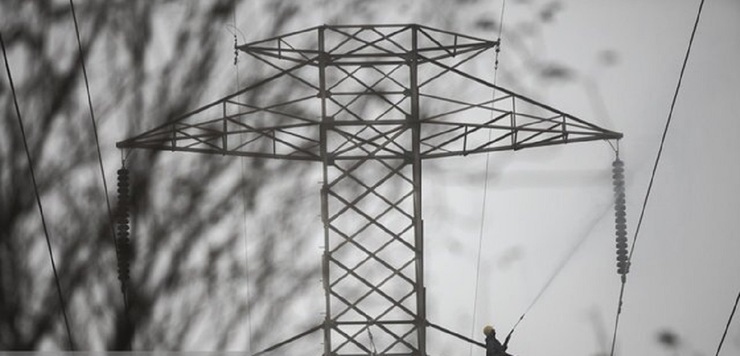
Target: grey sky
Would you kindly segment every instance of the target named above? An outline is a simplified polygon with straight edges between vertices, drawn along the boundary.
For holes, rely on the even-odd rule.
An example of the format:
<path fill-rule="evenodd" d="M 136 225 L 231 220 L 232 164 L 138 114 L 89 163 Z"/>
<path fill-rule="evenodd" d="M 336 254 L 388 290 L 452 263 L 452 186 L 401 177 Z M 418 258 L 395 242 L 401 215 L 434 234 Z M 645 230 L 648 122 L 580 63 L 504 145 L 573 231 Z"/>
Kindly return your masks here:
<path fill-rule="evenodd" d="M 740 96 L 740 4 L 732 1 L 707 2 L 693 48 L 629 275 L 618 343 L 621 355 L 657 355 L 666 352 L 656 341 L 659 330 L 672 329 L 688 344 L 687 349 L 713 355 L 740 285 L 740 241 L 738 237 L 740 202 L 738 153 L 740 145 L 734 136 L 739 130 Z M 543 34 L 542 56 L 592 74 L 610 117 L 598 117 L 581 82 L 549 86 L 540 90 L 543 100 L 580 117 L 625 133 L 620 152 L 627 165 L 628 226 L 632 236 L 698 6 L 698 1 L 569 1 Z M 611 186 L 609 168 L 613 155 L 600 144 L 581 144 L 555 149 L 553 153 L 521 152 L 504 158 L 492 157 L 492 165 L 504 159 L 506 167 L 490 180 L 484 246 L 485 270 L 479 309 L 487 312 L 484 318 L 507 332 L 569 249 L 608 204 Z M 608 210 L 587 241 L 517 331 L 512 342 L 514 352 L 523 355 L 587 355 L 603 346 L 591 320 L 598 320 L 610 340 L 619 287 L 613 239 L 613 212 Z M 444 302 L 444 307 L 434 308 L 432 317 L 468 331 L 473 288 L 471 280 L 452 277 L 475 273 L 474 256 L 477 245 L 477 233 L 474 222 L 481 211 L 472 210 L 465 223 L 426 213 L 426 220 L 467 236 L 462 255 L 440 254 L 440 266 L 430 262 L 429 274 L 443 275 L 431 287 Z M 618 64 L 600 69 L 595 53 L 611 49 L 617 54 Z M 733 325 L 724 354 L 737 354 L 740 325 Z M 507 4 L 506 27 L 515 23 L 523 7 L 512 1 Z M 469 202 L 480 201 L 481 183 L 464 191 Z M 427 191 L 448 189 L 430 185 L 451 183 L 428 176 Z M 515 261 L 497 269 L 507 255 L 515 255 Z M 470 165 L 484 166 L 484 158 L 469 158 Z M 441 237 L 428 234 L 429 248 Z M 452 201 L 449 205 L 475 206 Z M 551 173 L 555 182 L 547 182 Z M 603 172 L 593 179 L 595 171 Z"/>
<path fill-rule="evenodd" d="M 505 335 L 544 285 L 555 268 L 581 239 L 586 239 L 567 266 L 520 325 L 509 346 L 515 355 L 591 355 L 609 348 L 620 282 L 616 274 L 611 179 L 612 149 L 603 141 L 537 149 L 448 159 L 425 164 L 424 207 L 429 320 L 482 340 L 481 327 L 491 323 Z M 740 141 L 735 136 L 740 130 L 740 3 L 735 0 L 707 1 L 701 20 L 629 275 L 618 342 L 619 355 L 659 355 L 667 353 L 657 341 L 658 333 L 669 328 L 683 340 L 686 354 L 713 355 L 740 285 L 740 218 L 740 160 Z M 619 1 L 595 0 L 563 1 L 552 20 L 538 27 L 531 24 L 546 1 L 507 1 L 499 85 L 512 88 L 597 125 L 622 132 L 621 157 L 626 162 L 628 230 L 632 238 L 699 1 L 682 0 Z M 416 23 L 493 39 L 497 36 L 495 29 L 475 25 L 485 21 L 497 21 L 502 1 L 447 1 L 443 0 L 385 1 L 295 0 L 298 11 L 306 14 L 293 22 L 293 31 L 323 23 Z M 247 42 L 264 38 L 271 19 L 259 14 L 272 0 L 248 1 L 237 14 L 237 24 Z M 523 47 L 537 60 L 573 69 L 576 76 L 564 81 L 543 81 L 527 68 Z M 477 312 L 472 315 L 486 158 L 490 161 Z M 468 355 L 468 344 L 430 331 L 429 355 Z M 295 320 L 320 320 L 323 303 L 319 281 L 305 301 L 289 307 L 305 314 Z M 231 36 L 224 30 L 223 87 L 211 88 L 212 99 L 233 91 Z M 163 57 L 172 54 L 167 22 L 176 21 L 186 10 L 173 3 L 171 17 L 153 25 L 154 43 L 161 44 Z M 740 318 L 730 330 L 724 355 L 740 353 Z M 301 331 L 305 325 L 281 320 L 285 327 L 274 332 L 276 341 Z M 321 225 L 316 210 L 300 217 L 320 241 Z M 110 171 L 120 161 L 110 141 L 104 149 Z M 318 184 L 302 198 L 308 207 L 318 207 Z M 90 63 L 92 78 L 105 73 L 105 63 Z M 239 63 L 243 82 L 252 79 L 245 59 Z M 536 34 L 522 40 L 509 37 L 529 29 Z M 113 124 L 103 136 L 121 140 Z M 199 337 L 192 337 L 193 345 L 183 345 L 183 349 L 198 349 Z M 275 181 L 263 199 L 284 183 Z M 250 218 L 269 218 L 273 210 Z M 208 335 L 208 322 L 197 332 Z M 147 63 L 155 67 L 159 58 L 149 58 Z M 480 76 L 491 81 L 491 69 Z M 491 53 L 480 60 L 491 64 Z M 108 117 L 118 121 L 120 114 L 111 113 Z M 484 355 L 483 350 L 475 348 L 474 355 Z M 258 349 L 269 345 L 248 345 Z M 317 264 L 321 249 L 315 251 Z"/>
<path fill-rule="evenodd" d="M 451 159 L 428 164 L 424 184 L 429 320 L 463 333 L 482 339 L 481 328 L 489 322 L 506 333 L 539 291 L 559 263 L 582 237 L 587 239 L 554 283 L 523 321 L 510 344 L 516 355 L 590 355 L 609 348 L 619 288 L 616 271 L 610 169 L 614 154 L 606 143 L 588 143 L 492 155 L 476 321 L 472 317 L 485 156 Z M 686 349 L 713 354 L 740 283 L 739 232 L 740 190 L 739 142 L 733 135 L 740 130 L 740 70 L 740 3 L 727 0 L 706 3 L 629 276 L 618 342 L 619 355 L 659 355 L 666 352 L 657 341 L 657 333 L 668 328 L 678 334 L 686 344 Z M 506 7 L 501 67 L 522 75 L 516 84 L 502 75 L 498 83 L 503 86 L 526 87 L 529 95 L 583 119 L 625 133 L 620 153 L 627 166 L 628 231 L 633 234 L 699 1 L 568 1 L 527 45 L 538 59 L 572 68 L 579 74 L 570 81 L 538 82 L 531 73 L 521 73 L 522 58 L 508 34 L 527 26 L 544 2 L 510 0 Z M 321 23 L 353 23 L 370 20 L 379 23 L 419 22 L 434 27 L 495 38 L 495 29 L 482 30 L 473 24 L 482 19 L 498 20 L 500 1 L 480 2 L 473 6 L 445 1 L 418 0 L 391 5 L 387 1 L 337 2 L 300 3 L 304 23 L 295 23 L 295 30 Z M 428 353 L 468 355 L 468 345 L 432 331 Z M 258 31 L 267 19 L 256 19 L 260 24 L 254 31 L 243 22 L 254 21 L 262 0 L 240 14 L 240 29 L 252 40 L 266 37 Z M 726 346 L 727 355 L 740 351 L 740 326 L 735 323 Z M 310 314 L 319 315 L 322 305 L 308 303 Z M 612 56 L 614 64 L 606 65 L 605 56 Z M 314 297 L 322 298 L 318 283 Z M 279 332 L 290 337 L 290 327 Z"/>

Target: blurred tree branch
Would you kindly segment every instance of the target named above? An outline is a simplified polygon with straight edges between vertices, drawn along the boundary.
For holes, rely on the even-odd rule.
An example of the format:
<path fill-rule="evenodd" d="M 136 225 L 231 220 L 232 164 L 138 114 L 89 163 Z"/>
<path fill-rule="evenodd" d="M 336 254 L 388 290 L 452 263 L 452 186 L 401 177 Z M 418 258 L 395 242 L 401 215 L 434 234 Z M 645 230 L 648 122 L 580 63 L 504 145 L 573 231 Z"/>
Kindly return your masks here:
<path fill-rule="evenodd" d="M 137 151 L 126 161 L 131 173 L 134 254 L 130 292 L 132 329 L 127 328 L 119 285 L 115 275 L 116 263 L 92 139 L 71 15 L 66 1 L 13 0 L 0 3 L 0 28 L 7 41 L 40 184 L 43 202 L 49 211 L 53 245 L 77 345 L 85 349 L 123 350 L 130 342 L 137 349 L 181 350 L 195 344 L 201 349 L 246 348 L 244 337 L 248 315 L 256 319 L 250 347 L 278 339 L 270 330 L 284 318 L 305 319 L 311 316 L 292 316 L 290 307 L 318 280 L 318 260 L 309 260 L 312 240 L 302 217 L 318 202 L 317 195 L 306 198 L 303 190 L 318 193 L 306 164 L 247 160 L 243 177 L 239 160 L 212 156 Z M 213 92 L 232 87 L 223 83 L 224 63 L 230 63 L 233 41 L 223 30 L 237 10 L 243 22 L 250 22 L 249 40 L 315 25 L 316 3 L 296 0 L 273 0 L 262 2 L 227 0 L 176 2 L 165 0 L 94 0 L 76 2 L 85 59 L 88 66 L 108 177 L 113 177 L 119 157 L 113 142 L 172 119 L 214 96 Z M 6 79 L 0 83 L 0 316 L 0 350 L 60 349 L 66 345 L 57 299 L 36 211 L 26 163 Z M 528 86 L 516 75 L 526 66 L 540 79 L 567 80 L 572 73 L 568 67 L 538 62 L 529 42 L 538 37 L 542 22 L 554 21 L 559 10 L 556 1 L 533 13 L 538 18 L 531 27 L 506 29 L 504 50 L 522 63 L 502 72 L 502 79 L 515 86 Z M 325 7 L 331 21 L 354 22 L 375 18 L 369 2 L 351 1 Z M 488 31 L 499 26 L 494 20 L 480 19 L 460 31 Z M 242 203 L 246 208 L 249 227 L 248 256 L 245 256 Z M 447 14 L 439 19 L 450 25 L 460 21 Z M 481 1 L 461 0 L 458 6 L 474 6 Z M 207 320 L 206 335 L 199 331 L 199 320 Z M 290 179 L 293 183 L 280 185 L 281 179 Z M 292 88 L 281 89 L 286 97 Z"/>
<path fill-rule="evenodd" d="M 305 199 L 292 202 L 301 184 L 281 192 L 286 195 L 258 200 L 258 192 L 274 174 L 299 176 L 308 166 L 249 162 L 248 174 L 224 187 L 209 184 L 238 173 L 239 161 L 200 156 L 185 157 L 191 170 L 172 176 L 177 163 L 155 152 L 138 152 L 128 161 L 132 172 L 135 253 L 130 290 L 132 331 L 127 330 L 121 296 L 115 274 L 116 263 L 110 233 L 85 105 L 81 99 L 81 71 L 73 35 L 71 14 L 65 2 L 37 1 L 5 1 L 0 8 L 23 112 L 29 127 L 32 154 L 36 159 L 43 202 L 49 211 L 53 245 L 76 341 L 83 349 L 123 349 L 132 342 L 135 349 L 181 349 L 197 325 L 187 321 L 210 317 L 207 308 L 182 308 L 183 304 L 199 305 L 207 294 L 231 284 L 245 284 L 244 273 L 253 274 L 251 299 L 218 292 L 216 302 L 234 309 L 221 325 L 229 329 L 245 323 L 247 315 L 257 307 L 279 302 L 258 324 L 269 326 L 314 278 L 317 270 L 290 264 L 281 253 L 287 243 L 300 250 L 312 240 L 300 237 L 292 215 L 305 207 Z M 222 27 L 231 20 L 237 1 L 213 1 L 174 5 L 169 1 L 90 1 L 77 4 L 85 55 L 89 67 L 108 171 L 117 170 L 113 143 L 136 131 L 176 117 L 200 101 L 217 76 L 216 59 L 231 41 L 223 35 Z M 0 158 L 0 309 L 0 350 L 24 350 L 65 347 L 48 259 L 41 249 L 40 226 L 34 206 L 18 131 L 10 105 L 10 95 L 5 79 L 0 86 L 0 100 L 3 104 Z M 241 231 L 242 202 L 231 197 L 241 197 L 242 188 L 246 191 L 248 214 L 266 203 L 284 206 L 281 226 L 261 226 L 261 243 L 251 243 L 249 272 L 244 264 L 244 234 L 216 229 L 220 223 L 230 223 L 234 231 Z M 244 347 L 244 338 L 233 341 L 225 330 L 212 330 L 203 348 Z M 154 26 L 166 26 L 172 39 L 170 55 L 164 57 Z M 266 292 L 267 281 L 282 273 L 285 290 Z M 295 12 L 279 12 L 271 32 L 279 31 Z M 264 334 L 256 333 L 253 342 L 259 343 Z"/>

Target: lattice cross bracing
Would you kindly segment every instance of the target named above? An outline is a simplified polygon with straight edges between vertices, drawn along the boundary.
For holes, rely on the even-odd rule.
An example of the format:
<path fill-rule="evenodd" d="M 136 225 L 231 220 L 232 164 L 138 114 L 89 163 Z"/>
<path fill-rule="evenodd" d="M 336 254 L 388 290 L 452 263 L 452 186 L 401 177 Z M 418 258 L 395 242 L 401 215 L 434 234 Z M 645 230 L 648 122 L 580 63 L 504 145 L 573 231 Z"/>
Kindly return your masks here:
<path fill-rule="evenodd" d="M 234 93 L 148 131 L 118 143 L 118 148 L 140 148 L 321 162 L 323 171 L 322 212 L 325 234 L 323 261 L 326 315 L 323 325 L 325 355 L 426 355 L 426 301 L 424 282 L 423 224 L 421 206 L 421 164 L 426 159 L 594 140 L 619 139 L 622 135 L 597 126 L 476 77 L 464 69 L 474 66 L 473 58 L 496 46 L 496 42 L 417 25 L 363 25 L 355 26 L 321 26 L 239 46 L 238 50 L 255 58 L 253 69 L 260 78 Z"/>

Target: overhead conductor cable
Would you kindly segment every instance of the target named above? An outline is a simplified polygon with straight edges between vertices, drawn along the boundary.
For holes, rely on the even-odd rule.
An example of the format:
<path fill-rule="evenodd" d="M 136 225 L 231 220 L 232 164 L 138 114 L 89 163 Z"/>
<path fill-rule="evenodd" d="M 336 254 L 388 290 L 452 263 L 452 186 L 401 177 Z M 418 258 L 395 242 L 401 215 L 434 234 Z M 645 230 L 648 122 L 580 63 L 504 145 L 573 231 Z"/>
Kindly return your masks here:
<path fill-rule="evenodd" d="M 470 336 L 473 337 L 476 329 L 476 322 L 478 298 L 481 265 L 482 249 L 483 242 L 488 188 L 488 182 L 490 166 L 490 152 L 486 152 L 485 176 L 479 232 L 478 245 L 478 250 L 476 262 L 476 272 L 474 292 L 473 311 L 473 320 L 472 322 Z M 506 0 L 502 1 L 499 25 L 498 37 L 495 48 L 493 87 L 491 97 L 491 105 L 490 114 L 492 119 L 495 107 L 495 98 L 496 92 L 495 87 L 497 80 L 497 75 L 499 63 L 499 59 L 501 40 L 503 29 L 504 13 Z M 472 343 L 469 349 L 469 356 L 473 354 Z M 489 129 L 489 142 L 491 139 L 492 131 Z"/>
<path fill-rule="evenodd" d="M 28 164 L 37 204 L 45 237 L 57 291 L 61 312 L 62 312 L 67 336 L 70 349 L 75 350 L 74 344 L 66 308 L 66 303 L 63 295 L 59 276 L 57 270 L 52 248 L 51 241 L 46 222 L 33 166 L 33 162 L 28 145 L 24 127 L 15 89 L 7 56 L 7 53 L 1 32 L 0 35 L 0 46 L 2 49 L 7 74 L 13 98 L 16 113 L 20 129 L 27 158 Z"/>
<path fill-rule="evenodd" d="M 632 245 L 627 256 L 627 264 L 623 265 L 628 272 L 634 251 L 653 185 L 657 170 L 662 154 L 669 127 L 672 120 L 674 110 L 684 74 L 686 69 L 691 50 L 703 8 L 704 0 L 701 0 L 693 26 L 691 34 L 678 79 L 664 128 L 648 186 L 642 206 L 640 214 L 632 241 Z M 620 317 L 622 309 L 626 279 L 626 272 L 622 275 L 622 279 L 618 303 L 617 312 L 615 318 L 614 329 L 610 354 L 612 356 L 615 354 L 615 349 Z"/>

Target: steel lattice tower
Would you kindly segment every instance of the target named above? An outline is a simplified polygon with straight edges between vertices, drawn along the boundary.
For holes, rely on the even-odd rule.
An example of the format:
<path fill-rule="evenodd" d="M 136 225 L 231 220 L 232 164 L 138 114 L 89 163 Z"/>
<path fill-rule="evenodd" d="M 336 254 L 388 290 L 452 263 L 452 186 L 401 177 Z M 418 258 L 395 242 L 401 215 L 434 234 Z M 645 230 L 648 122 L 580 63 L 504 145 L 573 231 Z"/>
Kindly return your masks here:
<path fill-rule="evenodd" d="M 243 89 L 154 129 L 117 143 L 118 148 L 138 148 L 320 162 L 323 169 L 323 183 L 320 195 L 325 238 L 322 264 L 326 311 L 325 321 L 314 330 L 324 329 L 324 355 L 426 355 L 426 303 L 424 280 L 424 249 L 422 207 L 422 161 L 428 159 L 559 144 L 571 142 L 618 139 L 623 135 L 604 129 L 468 74 L 463 68 L 472 64 L 472 59 L 499 43 L 418 25 L 394 25 L 321 26 L 239 46 L 237 50 L 250 55 L 273 73 Z M 470 90 L 450 93 L 451 83 L 463 84 Z M 471 100 L 470 91 L 488 99 Z"/>

